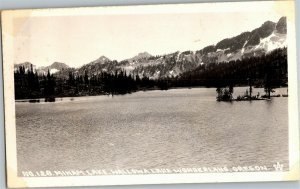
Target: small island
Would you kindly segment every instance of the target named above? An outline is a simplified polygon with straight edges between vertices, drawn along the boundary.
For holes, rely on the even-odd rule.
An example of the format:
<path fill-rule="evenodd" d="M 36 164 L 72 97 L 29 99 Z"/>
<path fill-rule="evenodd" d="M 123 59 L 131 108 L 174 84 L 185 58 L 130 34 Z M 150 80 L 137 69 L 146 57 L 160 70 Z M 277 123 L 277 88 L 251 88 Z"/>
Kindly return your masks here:
<path fill-rule="evenodd" d="M 271 100 L 271 97 L 288 97 L 288 93 L 284 94 L 277 94 L 271 95 L 273 94 L 270 94 L 275 92 L 275 90 L 271 88 L 266 88 L 264 89 L 265 93 L 266 94 L 262 95 L 259 92 L 255 95 L 252 94 L 253 89 L 252 88 L 252 87 L 253 86 L 249 87 L 249 91 L 247 88 L 243 95 L 238 95 L 235 99 L 233 96 L 234 87 L 224 87 L 220 88 L 220 87 L 216 89 L 217 95 L 216 99 L 218 100 L 216 101 L 223 101 L 227 102 L 238 101 L 244 101 L 263 100 Z"/>

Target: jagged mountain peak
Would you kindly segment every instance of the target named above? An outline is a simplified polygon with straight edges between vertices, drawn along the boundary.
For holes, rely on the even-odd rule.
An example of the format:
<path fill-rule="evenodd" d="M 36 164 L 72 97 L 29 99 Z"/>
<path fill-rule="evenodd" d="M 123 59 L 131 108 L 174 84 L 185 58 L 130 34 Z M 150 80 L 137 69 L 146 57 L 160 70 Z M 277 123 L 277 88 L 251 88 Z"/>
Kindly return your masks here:
<path fill-rule="evenodd" d="M 27 61 L 22 63 L 16 64 L 13 66 L 25 66 L 25 67 L 33 65 L 34 67 L 35 65 L 30 62 Z"/>
<path fill-rule="evenodd" d="M 99 64 L 103 64 L 111 62 L 111 60 L 105 56 L 103 55 L 101 56 L 97 59 L 89 63 L 84 65 L 84 66 L 93 65 Z"/>
<path fill-rule="evenodd" d="M 87 73 L 91 75 L 95 75 L 104 72 L 114 73 L 117 70 L 124 70 L 128 73 L 141 76 L 145 75 L 151 78 L 170 77 L 177 76 L 184 72 L 193 70 L 200 65 L 221 62 L 227 62 L 239 59 L 256 56 L 260 56 L 278 48 L 282 48 L 287 46 L 286 39 L 286 17 L 281 17 L 277 23 L 271 21 L 267 21 L 261 24 L 261 26 L 251 31 L 246 31 L 236 36 L 230 38 L 226 38 L 213 45 L 209 45 L 195 52 L 190 50 L 179 52 L 179 51 L 167 54 L 153 56 L 147 52 L 141 52 L 131 58 L 119 62 L 114 60 L 111 60 L 105 56 L 101 56 L 97 59 L 74 70 L 78 75 Z M 64 66 L 66 64 L 57 62 L 48 67 Z M 61 69 L 53 68 L 52 73 L 58 72 Z M 29 69 L 31 63 L 27 63 Z M 67 73 L 65 70 L 59 73 Z"/>
<path fill-rule="evenodd" d="M 44 75 L 48 73 L 48 71 L 52 74 L 56 73 L 63 70 L 70 68 L 69 66 L 64 63 L 59 62 L 55 62 L 51 64 L 51 65 L 43 67 L 40 67 L 36 69 L 37 73 L 41 75 L 44 74 Z"/>
<path fill-rule="evenodd" d="M 26 62 L 28 61 L 22 63 L 16 64 L 14 64 L 14 70 L 20 69 L 18 68 L 20 67 L 24 67 L 25 69 L 25 71 L 31 70 L 31 66 L 34 71 L 36 68 L 36 66 L 30 62 Z"/>
<path fill-rule="evenodd" d="M 281 17 L 277 23 L 276 26 L 276 31 L 281 34 L 286 34 L 287 32 L 287 28 L 286 17 Z"/>
<path fill-rule="evenodd" d="M 103 55 L 99 57 L 96 61 L 101 62 L 105 62 L 112 61 L 110 59 Z"/>
<path fill-rule="evenodd" d="M 152 55 L 147 52 L 141 52 L 139 53 L 135 56 L 129 59 L 126 60 L 131 61 L 137 61 L 142 59 L 146 59 L 150 57 L 152 57 Z"/>
<path fill-rule="evenodd" d="M 262 25 L 261 27 L 267 27 L 267 26 L 271 27 L 277 23 L 270 21 L 265 21 Z"/>
<path fill-rule="evenodd" d="M 49 67 L 49 68 L 54 69 L 60 70 L 63 69 L 69 68 L 69 66 L 64 63 L 59 62 L 56 62 L 52 63 Z"/>
<path fill-rule="evenodd" d="M 137 56 L 140 57 L 144 58 L 142 57 L 148 57 L 153 56 L 147 52 L 140 52 L 140 54 L 139 52 Z"/>

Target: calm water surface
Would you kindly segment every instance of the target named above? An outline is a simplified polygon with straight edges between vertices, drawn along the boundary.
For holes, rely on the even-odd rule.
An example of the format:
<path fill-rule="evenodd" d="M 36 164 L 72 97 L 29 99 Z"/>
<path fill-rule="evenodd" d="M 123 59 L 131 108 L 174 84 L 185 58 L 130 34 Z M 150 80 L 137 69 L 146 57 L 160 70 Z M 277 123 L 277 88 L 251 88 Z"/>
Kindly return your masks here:
<path fill-rule="evenodd" d="M 288 97 L 273 98 L 271 101 L 217 102 L 215 88 L 196 88 L 194 89 L 174 89 L 166 91 L 153 91 L 141 92 L 120 96 L 114 96 L 78 97 L 71 101 L 67 98 L 61 101 L 53 103 L 16 103 L 17 154 L 18 166 L 19 171 L 28 170 L 34 171 L 45 170 L 60 170 L 115 169 L 164 168 L 195 167 L 265 165 L 270 166 L 278 161 L 288 167 Z M 246 88 L 235 88 L 235 96 L 244 92 Z M 286 89 L 275 89 L 279 94 L 286 94 Z M 259 90 L 262 95 L 263 89 L 254 89 L 255 95 Z"/>

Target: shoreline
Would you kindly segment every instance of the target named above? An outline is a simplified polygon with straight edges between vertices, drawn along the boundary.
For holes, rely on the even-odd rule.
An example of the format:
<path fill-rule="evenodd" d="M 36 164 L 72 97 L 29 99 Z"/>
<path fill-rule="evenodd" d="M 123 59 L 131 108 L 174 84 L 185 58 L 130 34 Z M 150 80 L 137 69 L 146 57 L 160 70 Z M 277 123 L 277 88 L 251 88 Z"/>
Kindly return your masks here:
<path fill-rule="evenodd" d="M 139 92 L 156 91 L 154 90 L 161 91 L 166 91 L 176 89 L 190 89 L 215 88 L 217 87 L 194 86 L 196 87 L 171 87 L 167 89 L 161 89 L 156 87 L 154 88 L 142 89 L 134 91 L 127 93 L 117 93 L 119 94 L 106 93 L 91 95 L 82 95 L 66 96 L 60 95 L 62 96 L 50 96 L 46 97 L 30 98 L 19 99 L 15 99 L 15 102 L 28 102 L 32 103 L 39 102 L 54 102 L 58 99 L 67 98 L 71 98 L 70 100 L 72 101 L 72 98 L 82 97 L 87 97 L 106 96 L 119 96 L 126 95 L 134 93 Z M 233 101 L 251 101 L 248 99 L 243 99 L 239 100 L 235 99 L 230 100 Z M 280 94 L 280 97 L 287 97 L 287 95 L 285 94 Z M 252 99 L 253 101 L 258 100 L 267 100 L 265 99 Z M 288 86 L 286 87 L 280 87 L 274 89 L 284 88 L 288 88 Z M 273 95 L 270 97 L 277 97 L 279 96 Z M 246 86 L 237 86 L 240 87 L 248 87 Z M 256 88 L 262 88 L 260 87 L 253 87 Z M 226 101 L 224 100 L 219 100 L 222 101 Z"/>

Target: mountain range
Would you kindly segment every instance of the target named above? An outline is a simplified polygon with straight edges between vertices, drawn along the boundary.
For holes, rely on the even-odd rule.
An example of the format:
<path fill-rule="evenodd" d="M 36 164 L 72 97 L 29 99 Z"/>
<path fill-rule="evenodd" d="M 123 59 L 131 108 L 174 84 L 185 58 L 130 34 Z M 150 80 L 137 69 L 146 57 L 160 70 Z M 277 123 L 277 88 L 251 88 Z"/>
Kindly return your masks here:
<path fill-rule="evenodd" d="M 270 21 L 264 22 L 260 27 L 253 30 L 244 32 L 234 37 L 224 39 L 213 45 L 210 45 L 199 50 L 195 51 L 174 52 L 169 54 L 153 56 L 147 52 L 142 52 L 131 58 L 120 61 L 112 60 L 104 56 L 101 56 L 97 59 L 78 68 L 71 68 L 67 65 L 65 63 L 55 62 L 50 66 L 37 68 L 34 64 L 32 67 L 40 74 L 46 74 L 49 70 L 51 74 L 61 77 L 68 77 L 69 72 L 80 75 L 87 73 L 90 75 L 95 75 L 104 71 L 107 72 L 113 72 L 117 70 L 124 70 L 135 75 L 146 76 L 153 79 L 158 78 L 177 76 L 184 72 L 190 71 L 197 68 L 199 65 L 212 63 L 215 62 L 228 62 L 234 60 L 266 54 L 278 48 L 286 47 L 287 45 L 286 39 L 287 31 L 286 17 L 281 17 L 277 23 Z M 20 66 L 24 66 L 26 70 L 31 69 L 31 64 L 32 63 L 27 62 L 19 64 L 15 64 L 15 70 Z"/>

